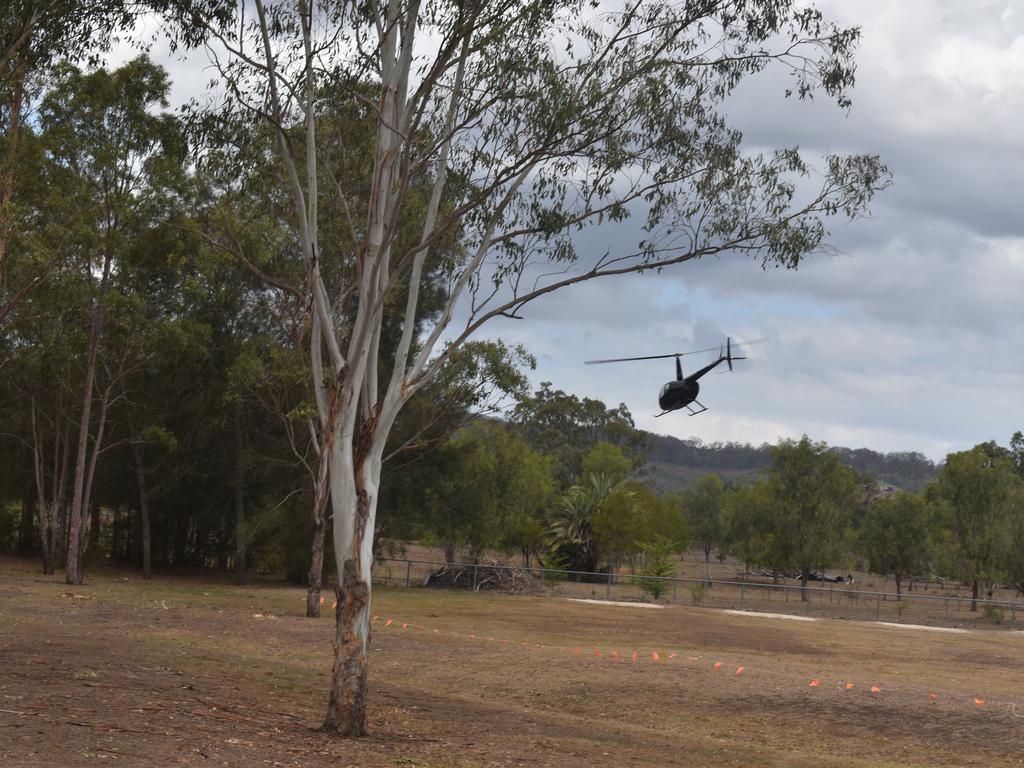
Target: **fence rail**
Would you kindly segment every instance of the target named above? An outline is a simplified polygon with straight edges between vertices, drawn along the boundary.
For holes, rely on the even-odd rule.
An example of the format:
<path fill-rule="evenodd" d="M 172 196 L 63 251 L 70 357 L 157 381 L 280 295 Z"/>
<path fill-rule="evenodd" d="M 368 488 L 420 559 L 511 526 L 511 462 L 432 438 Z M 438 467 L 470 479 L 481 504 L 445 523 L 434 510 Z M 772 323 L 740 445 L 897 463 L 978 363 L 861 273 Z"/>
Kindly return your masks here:
<path fill-rule="evenodd" d="M 472 589 L 477 590 L 485 586 L 481 576 L 498 571 L 510 571 L 525 574 L 535 580 L 540 590 L 553 596 L 635 601 L 648 596 L 644 586 L 656 583 L 664 585 L 662 600 L 669 603 L 685 601 L 704 607 L 779 611 L 824 617 L 864 619 L 882 621 L 910 619 L 915 622 L 946 626 L 952 623 L 1000 626 L 1015 629 L 1024 618 L 1024 603 L 1014 600 L 964 597 L 946 594 L 927 594 L 923 591 L 896 593 L 854 589 L 850 585 L 806 586 L 748 581 L 682 577 L 662 577 L 525 567 L 521 566 L 462 563 L 451 564 L 426 560 L 383 558 L 375 561 L 373 577 L 376 583 L 408 587 L 423 585 L 430 574 L 446 564 L 472 573 Z M 972 604 L 982 610 L 971 610 Z"/>

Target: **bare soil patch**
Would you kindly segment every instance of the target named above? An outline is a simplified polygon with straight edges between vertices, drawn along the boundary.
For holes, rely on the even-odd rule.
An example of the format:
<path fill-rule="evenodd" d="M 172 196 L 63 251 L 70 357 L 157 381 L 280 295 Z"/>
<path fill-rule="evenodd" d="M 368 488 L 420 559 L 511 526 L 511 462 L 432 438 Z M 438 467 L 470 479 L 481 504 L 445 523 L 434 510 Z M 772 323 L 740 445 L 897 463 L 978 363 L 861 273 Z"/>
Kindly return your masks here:
<path fill-rule="evenodd" d="M 318 733 L 330 667 L 331 621 L 303 619 L 303 590 L 270 585 L 238 587 L 180 578 L 138 579 L 132 574 L 101 572 L 72 591 L 57 578 L 37 576 L 32 562 L 0 559 L 0 765 L 250 766 L 424 766 L 430 768 L 527 765 L 590 768 L 594 766 L 1024 766 L 1024 719 L 1011 716 L 1008 705 L 1024 706 L 1024 676 L 1019 640 L 1008 633 L 902 633 L 853 622 L 752 622 L 717 611 L 679 606 L 648 612 L 530 597 L 403 589 L 377 590 L 371 666 L 370 738 L 344 742 Z"/>

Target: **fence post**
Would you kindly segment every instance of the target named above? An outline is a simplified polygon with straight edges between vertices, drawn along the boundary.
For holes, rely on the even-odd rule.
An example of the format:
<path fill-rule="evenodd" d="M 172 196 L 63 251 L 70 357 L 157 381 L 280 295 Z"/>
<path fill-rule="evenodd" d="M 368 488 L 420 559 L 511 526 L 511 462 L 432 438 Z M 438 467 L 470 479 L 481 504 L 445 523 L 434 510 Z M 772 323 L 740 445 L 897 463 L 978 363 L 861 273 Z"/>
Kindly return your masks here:
<path fill-rule="evenodd" d="M 407 567 L 405 583 L 405 587 L 410 587 L 411 583 L 411 567 L 412 561 L 407 559 Z"/>
<path fill-rule="evenodd" d="M 473 592 L 477 591 L 478 585 L 478 564 L 474 563 L 473 568 Z"/>
<path fill-rule="evenodd" d="M 673 603 L 677 602 L 677 595 L 678 579 L 673 578 L 673 590 L 672 601 Z"/>
<path fill-rule="evenodd" d="M 1011 603 L 1011 629 L 1015 627 L 1016 619 L 1016 602 Z"/>
<path fill-rule="evenodd" d="M 739 609 L 742 610 L 744 605 L 745 588 L 745 584 L 741 584 L 740 595 Z"/>
<path fill-rule="evenodd" d="M 611 570 L 608 574 L 606 589 L 606 599 L 610 600 L 611 596 L 611 589 L 613 577 Z"/>
<path fill-rule="evenodd" d="M 944 614 L 943 621 L 944 625 L 948 623 L 949 603 L 948 597 L 944 599 Z"/>
<path fill-rule="evenodd" d="M 876 620 L 880 619 L 880 609 L 881 595 L 876 595 Z"/>

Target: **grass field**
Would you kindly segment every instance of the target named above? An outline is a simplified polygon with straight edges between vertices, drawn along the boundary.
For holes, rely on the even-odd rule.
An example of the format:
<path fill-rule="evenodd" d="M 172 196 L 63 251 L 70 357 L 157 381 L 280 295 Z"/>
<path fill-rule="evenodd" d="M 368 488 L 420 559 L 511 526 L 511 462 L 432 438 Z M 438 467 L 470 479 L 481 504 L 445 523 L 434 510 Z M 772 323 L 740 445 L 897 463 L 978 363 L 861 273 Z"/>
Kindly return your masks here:
<path fill-rule="evenodd" d="M 316 732 L 326 697 L 333 621 L 304 619 L 302 590 L 270 584 L 240 587 L 188 578 L 159 578 L 147 583 L 128 572 L 98 571 L 73 591 L 57 577 L 41 577 L 34 562 L 0 558 L 0 766 L 169 765 L 248 766 L 411 766 L 458 768 L 482 766 L 971 766 L 1024 765 L 1024 632 L 988 631 L 953 633 L 837 620 L 795 621 L 681 606 L 651 609 L 581 603 L 569 600 L 382 588 L 375 592 L 369 738 L 338 741 Z"/>

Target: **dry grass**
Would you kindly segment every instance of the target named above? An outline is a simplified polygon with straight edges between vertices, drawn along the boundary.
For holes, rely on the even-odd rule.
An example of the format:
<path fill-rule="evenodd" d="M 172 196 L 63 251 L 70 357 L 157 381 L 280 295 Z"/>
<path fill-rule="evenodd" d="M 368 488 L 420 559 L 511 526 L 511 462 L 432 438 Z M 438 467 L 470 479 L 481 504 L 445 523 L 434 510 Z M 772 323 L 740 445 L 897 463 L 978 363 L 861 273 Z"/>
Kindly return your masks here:
<path fill-rule="evenodd" d="M 686 765 L 777 766 L 965 766 L 1024 765 L 1024 719 L 1009 715 L 1009 704 L 1024 705 L 1024 633 L 992 632 L 948 634 L 846 621 L 793 622 L 676 605 L 657 612 L 538 598 L 384 588 L 376 591 L 371 682 L 371 737 L 353 742 L 333 740 L 315 731 L 322 714 L 330 662 L 331 621 L 304 620 L 302 590 L 266 584 L 243 588 L 172 577 L 143 582 L 130 573 L 102 572 L 72 591 L 57 578 L 35 576 L 34 563 L 0 559 L 0 766 L 162 765 L 421 766 L 425 767 Z"/>

